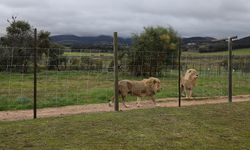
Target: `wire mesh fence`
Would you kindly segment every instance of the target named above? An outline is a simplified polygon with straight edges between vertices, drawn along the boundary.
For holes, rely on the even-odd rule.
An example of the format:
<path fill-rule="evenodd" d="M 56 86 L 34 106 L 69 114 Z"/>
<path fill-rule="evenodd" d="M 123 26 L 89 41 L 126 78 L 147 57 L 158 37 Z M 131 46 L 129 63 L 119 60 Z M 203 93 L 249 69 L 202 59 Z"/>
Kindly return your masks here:
<path fill-rule="evenodd" d="M 161 98 L 178 97 L 178 56 L 174 55 L 175 54 L 170 55 L 166 52 L 160 52 L 153 51 L 149 52 L 132 52 L 127 52 L 130 54 L 121 54 L 127 57 L 123 57 L 120 66 L 119 79 L 133 79 L 140 80 L 146 77 L 155 76 L 161 79 L 162 85 L 162 90 L 158 95 L 157 93 L 157 98 Z M 220 96 L 228 96 L 228 55 L 208 55 L 204 54 L 196 55 L 190 55 L 187 53 L 183 53 L 181 57 L 181 76 L 183 77 L 186 71 L 187 70 L 192 68 L 197 70 L 199 76 L 196 82 L 196 87 L 193 88 L 193 97 L 198 98 L 204 97 L 209 98 Z M 249 69 L 248 60 L 250 56 L 233 56 L 233 95 L 239 95 L 250 94 L 249 86 Z M 164 55 L 166 56 L 165 62 L 164 60 L 162 64 L 157 64 L 156 60 L 160 62 L 159 56 Z M 142 56 L 145 59 L 141 59 Z"/>
<path fill-rule="evenodd" d="M 207 97 L 222 96 L 226 96 L 227 94 L 227 81 L 228 83 L 227 76 L 227 72 L 226 68 L 222 66 L 223 62 L 223 60 L 227 60 L 227 56 L 182 56 L 181 62 L 182 68 L 182 70 L 186 70 L 189 68 L 193 68 L 197 70 L 199 75 L 196 88 L 194 88 L 194 96 L 199 97 Z"/>
<path fill-rule="evenodd" d="M 248 55 L 244 55 L 240 56 L 234 55 L 233 58 L 232 66 L 233 70 L 232 69 L 233 75 L 233 83 L 232 87 L 233 91 L 233 95 L 245 95 L 250 94 L 250 60 L 250 56 Z"/>
<path fill-rule="evenodd" d="M 169 54 L 168 52 L 158 51 L 141 51 L 139 52 L 131 51 L 132 50 L 125 52 L 118 51 L 119 69 L 119 80 L 129 79 L 130 80 L 142 80 L 146 78 L 152 77 L 156 77 L 160 79 L 161 81 L 162 92 L 157 93 L 156 98 L 178 97 L 178 64 L 177 60 L 178 60 L 177 54 Z M 136 100 L 136 97 L 128 97 L 128 100 Z"/>
<path fill-rule="evenodd" d="M 32 74 L 28 74 L 33 71 L 33 64 L 30 63 L 33 56 L 31 54 L 32 49 L 18 48 L 13 48 L 15 47 L 11 48 L 0 48 L 1 52 L 0 63 L 1 63 L 0 74 L 1 85 L 0 92 L 0 102 L 1 102 L 0 106 L 0 110 L 16 109 L 27 108 L 32 108 L 33 92 L 32 85 L 33 81 L 32 78 Z"/>
<path fill-rule="evenodd" d="M 41 63 L 41 67 L 49 67 L 38 74 L 38 94 L 38 98 L 40 95 L 40 103 L 37 104 L 42 106 L 40 107 L 53 106 L 60 106 L 82 104 L 98 103 L 102 103 L 106 102 L 112 94 L 113 88 L 113 73 L 111 68 L 110 70 L 110 64 L 113 59 L 112 54 L 105 52 L 101 50 L 56 50 L 62 54 L 56 58 L 46 57 L 46 62 Z"/>
<path fill-rule="evenodd" d="M 91 49 L 54 49 L 38 49 L 38 54 L 37 61 L 38 65 L 37 82 L 37 104 L 38 108 L 66 106 L 67 105 L 77 105 L 99 103 L 107 103 L 110 98 L 114 95 L 114 76 L 113 71 L 114 61 L 112 50 L 107 51 Z M 1 82 L 0 93 L 0 110 L 29 109 L 33 108 L 33 73 L 34 69 L 33 62 L 33 48 L 7 47 L 1 47 L 0 66 L 0 78 Z M 125 79 L 136 80 L 141 80 L 152 76 L 161 79 L 162 91 L 156 94 L 156 99 L 161 98 L 178 98 L 178 57 L 177 53 L 172 53 L 154 50 L 150 51 L 142 51 L 136 52 L 130 49 L 118 50 L 118 62 L 119 80 Z M 203 54 L 195 55 L 190 55 L 184 52 L 181 57 L 181 74 L 183 75 L 187 69 L 193 68 L 198 71 L 199 77 L 197 80 L 197 85 L 193 90 L 193 97 L 197 98 L 202 97 L 228 96 L 228 72 L 227 68 L 228 62 L 228 56 L 224 55 L 207 55 Z M 233 55 L 233 95 L 243 95 L 250 94 L 250 71 L 249 56 L 243 55 Z M 128 101 L 136 100 L 136 97 L 128 97 Z"/>
<path fill-rule="evenodd" d="M 63 106 L 70 105 L 97 103 L 101 103 L 106 102 L 112 96 L 113 90 L 113 69 L 110 65 L 113 59 L 112 53 L 100 50 L 90 50 L 52 49 L 38 49 L 38 52 L 42 52 L 37 59 L 37 104 L 38 108 Z M 1 110 L 16 109 L 31 109 L 33 106 L 33 72 L 34 68 L 33 63 L 33 49 L 23 48 L 1 48 L 1 52 L 5 52 L 1 57 L 1 62 L 5 62 L 1 66 L 1 95 L 0 108 Z M 21 51 L 24 55 L 20 55 L 19 51 Z"/>

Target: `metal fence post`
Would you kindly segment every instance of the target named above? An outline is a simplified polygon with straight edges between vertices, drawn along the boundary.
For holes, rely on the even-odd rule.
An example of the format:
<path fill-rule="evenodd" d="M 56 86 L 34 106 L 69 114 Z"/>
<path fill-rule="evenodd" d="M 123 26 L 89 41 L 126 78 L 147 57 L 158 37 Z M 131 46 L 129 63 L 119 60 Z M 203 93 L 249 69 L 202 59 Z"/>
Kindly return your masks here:
<path fill-rule="evenodd" d="M 230 36 L 228 39 L 228 72 L 229 70 L 228 75 L 228 101 L 231 102 L 232 102 L 232 44 L 231 46 L 232 40 Z"/>
<path fill-rule="evenodd" d="M 118 41 L 117 32 L 114 32 L 113 43 L 114 60 L 114 91 L 115 95 L 114 102 L 114 107 L 115 111 L 119 111 L 119 107 L 118 92 L 118 57 L 117 53 L 118 49 Z"/>
<path fill-rule="evenodd" d="M 180 63 L 181 59 L 181 39 L 179 39 L 178 54 L 178 106 L 181 107 L 181 86 L 180 88 L 181 82 L 181 61 Z"/>
<path fill-rule="evenodd" d="M 234 39 L 237 39 L 237 36 L 234 36 L 230 37 L 226 38 L 228 39 L 224 38 L 226 39 L 215 40 L 214 42 L 224 41 L 228 41 L 228 101 L 231 102 L 232 102 L 232 43 Z"/>
<path fill-rule="evenodd" d="M 233 36 L 235 37 L 228 37 L 228 101 L 231 102 L 232 102 L 232 43 L 233 39 L 237 39 L 237 36 Z"/>
<path fill-rule="evenodd" d="M 33 97 L 34 95 L 33 99 L 34 97 L 33 112 L 33 117 L 34 119 L 37 118 L 37 30 L 35 27 L 34 32 L 34 57 L 33 55 L 34 61 L 34 69 L 33 67 L 34 71 L 33 70 L 34 74 L 34 86 L 33 93 L 34 91 L 33 95 L 34 93 Z"/>

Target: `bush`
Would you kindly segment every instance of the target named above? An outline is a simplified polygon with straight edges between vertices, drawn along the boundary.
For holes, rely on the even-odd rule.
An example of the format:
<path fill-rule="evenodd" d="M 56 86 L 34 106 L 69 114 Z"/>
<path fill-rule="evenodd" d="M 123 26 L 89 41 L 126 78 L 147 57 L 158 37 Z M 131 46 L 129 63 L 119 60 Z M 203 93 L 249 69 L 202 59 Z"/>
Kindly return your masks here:
<path fill-rule="evenodd" d="M 170 57 L 176 58 L 177 54 L 178 40 L 179 38 L 176 31 L 175 32 L 172 28 L 154 27 L 146 27 L 148 28 L 144 28 L 144 30 L 140 35 L 136 35 L 136 33 L 133 37 L 132 47 L 131 49 L 128 53 L 128 69 L 131 74 L 135 76 L 154 76 L 159 75 L 162 69 L 169 63 L 173 63 L 172 58 Z M 173 60 L 177 62 L 177 59 Z"/>

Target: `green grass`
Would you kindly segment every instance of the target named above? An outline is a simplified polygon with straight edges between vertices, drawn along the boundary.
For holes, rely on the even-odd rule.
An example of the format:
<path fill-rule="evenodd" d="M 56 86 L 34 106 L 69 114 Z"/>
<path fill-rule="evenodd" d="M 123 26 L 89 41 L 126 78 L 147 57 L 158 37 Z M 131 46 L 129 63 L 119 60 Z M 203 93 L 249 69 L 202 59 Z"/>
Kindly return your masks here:
<path fill-rule="evenodd" d="M 61 72 L 51 71 L 53 72 L 47 71 L 49 72 L 42 72 L 38 74 L 38 84 L 37 82 L 38 90 L 37 96 L 38 104 L 38 108 L 49 107 L 63 106 L 70 105 L 79 104 L 100 103 L 107 102 L 109 97 L 111 97 L 112 93 L 113 79 L 112 73 L 101 73 L 69 71 Z M 10 74 L 6 73 L 0 73 L 0 81 L 2 85 L 0 89 L 0 110 L 19 109 L 28 109 L 32 108 L 33 96 L 33 74 L 24 74 L 14 73 Z M 28 99 L 23 102 L 18 99 Z"/>
<path fill-rule="evenodd" d="M 74 71 L 70 70 L 62 71 L 47 71 L 43 67 L 38 74 L 38 95 L 37 100 L 38 104 L 38 108 L 51 107 L 57 107 L 61 106 L 82 104 L 105 103 L 113 96 L 113 72 L 106 72 L 106 70 L 102 70 L 98 72 L 94 71 Z M 225 63 L 227 58 L 223 56 L 227 53 L 225 52 L 211 53 L 201 53 L 184 52 L 183 57 L 181 61 L 183 69 L 188 68 L 194 68 L 198 70 L 200 77 L 198 80 L 197 86 L 194 90 L 194 96 L 199 97 L 204 97 L 223 96 L 227 95 L 227 72 Z M 0 72 L 0 110 L 31 109 L 33 105 L 33 74 L 10 73 Z M 234 69 L 235 71 L 233 75 L 233 95 L 246 94 L 250 94 L 250 78 L 249 73 L 242 73 L 240 69 L 247 67 L 248 58 L 239 58 L 233 60 L 233 65 L 238 64 L 238 68 Z M 178 78 L 176 70 L 163 71 L 164 76 L 160 77 L 162 84 L 163 90 L 155 96 L 156 98 L 177 97 L 178 95 Z M 70 57 L 78 56 L 79 60 L 83 56 L 89 56 L 92 58 L 103 60 L 103 65 L 107 68 L 112 60 L 112 53 L 95 53 L 65 52 L 64 55 Z M 120 72 L 119 79 L 129 79 L 140 80 L 144 77 L 135 77 L 131 76 L 126 72 Z M 250 54 L 250 49 L 243 49 L 239 50 L 235 50 L 234 53 L 240 55 Z M 137 99 L 134 97 L 127 97 L 129 102 Z M 204 57 L 209 55 L 212 57 Z M 193 57 L 189 57 L 190 54 Z"/>
<path fill-rule="evenodd" d="M 37 98 L 38 108 L 51 107 L 57 107 L 61 106 L 82 104 L 105 103 L 113 96 L 113 73 L 88 72 L 80 71 L 62 71 L 58 72 L 54 71 L 46 71 L 38 73 L 38 89 Z M 33 105 L 33 74 L 7 73 L 0 73 L 0 81 L 1 85 L 0 90 L 0 110 L 27 109 L 31 109 Z M 210 97 L 227 95 L 227 74 L 224 72 L 201 72 L 197 84 L 197 88 L 195 88 L 193 93 L 195 97 Z M 157 98 L 178 97 L 178 78 L 176 70 L 171 72 L 167 72 L 164 77 L 160 77 L 163 90 L 155 96 Z M 235 71 L 233 79 L 233 95 L 250 94 L 250 78 L 249 74 L 240 74 Z M 124 74 L 119 75 L 119 79 L 131 79 L 140 80 L 144 77 L 137 77 L 127 76 Z M 136 100 L 136 97 L 129 96 L 126 100 L 131 101 Z"/>
<path fill-rule="evenodd" d="M 83 57 L 81 56 L 86 56 L 99 57 L 97 56 L 102 57 L 113 57 L 114 54 L 113 53 L 109 53 L 105 52 L 107 53 L 103 52 L 97 53 L 98 52 L 93 53 L 87 52 L 64 52 L 64 56 L 78 56 Z"/>
<path fill-rule="evenodd" d="M 0 149 L 79 149 L 94 149 L 98 150 L 113 149 L 167 149 L 184 150 L 219 149 L 227 150 L 230 149 L 250 149 L 250 102 L 244 102 L 240 103 L 196 106 L 177 108 L 159 108 L 143 110 L 135 110 L 123 112 L 119 112 L 101 113 L 78 115 L 66 117 L 62 117 L 39 119 L 26 121 L 4 122 L 0 122 Z"/>
<path fill-rule="evenodd" d="M 221 52 L 216 52 L 206 53 L 190 52 L 183 52 L 182 55 L 185 56 L 224 56 L 228 55 L 228 51 L 225 51 Z M 239 49 L 233 50 L 233 55 L 242 56 L 246 55 L 250 55 L 250 49 L 248 48 L 244 49 Z"/>
<path fill-rule="evenodd" d="M 113 57 L 113 53 L 108 53 L 102 52 L 98 53 L 82 52 L 64 52 L 64 55 L 67 56 L 87 56 L 98 57 L 96 56 L 105 57 Z M 222 51 L 224 52 L 216 52 L 206 53 L 190 52 L 183 52 L 182 55 L 185 56 L 214 56 L 218 55 L 220 56 L 224 55 L 228 55 L 228 52 L 226 51 Z M 248 48 L 244 48 L 246 49 L 237 49 L 233 50 L 233 54 L 236 55 L 240 55 L 238 56 L 245 55 L 250 55 L 250 49 Z"/>

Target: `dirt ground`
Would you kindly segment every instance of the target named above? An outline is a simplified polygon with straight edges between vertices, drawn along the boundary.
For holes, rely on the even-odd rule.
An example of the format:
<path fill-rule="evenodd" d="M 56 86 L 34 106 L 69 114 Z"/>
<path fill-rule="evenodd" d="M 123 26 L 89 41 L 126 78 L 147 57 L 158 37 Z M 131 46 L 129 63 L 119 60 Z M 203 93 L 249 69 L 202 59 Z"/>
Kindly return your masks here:
<path fill-rule="evenodd" d="M 37 112 L 37 118 L 53 117 L 57 116 L 61 116 L 77 114 L 89 113 L 102 112 L 107 112 L 114 111 L 114 107 L 109 107 L 107 103 L 102 103 L 104 104 L 99 104 L 79 105 L 69 106 L 52 108 L 48 108 L 38 109 Z M 13 111 L 0 111 L 0 121 L 8 121 L 23 120 L 32 119 L 33 117 L 33 110 L 17 110 Z M 228 98 L 226 97 L 216 97 L 212 98 L 195 98 L 191 100 L 187 100 L 183 99 L 181 102 L 181 106 L 183 107 L 195 105 L 213 104 L 224 103 L 228 102 Z M 146 100 L 145 101 L 141 101 L 142 107 L 138 107 L 136 106 L 136 102 L 130 102 L 126 103 L 131 107 L 127 108 L 123 107 L 121 103 L 119 108 L 123 111 L 135 109 L 142 109 L 153 108 L 157 106 L 153 105 L 152 101 Z M 177 98 L 168 98 L 164 99 L 158 99 L 157 101 L 159 105 L 158 107 L 178 107 L 178 102 Z M 250 95 L 240 95 L 238 96 L 234 96 L 233 98 L 233 102 L 237 102 L 250 101 Z"/>

